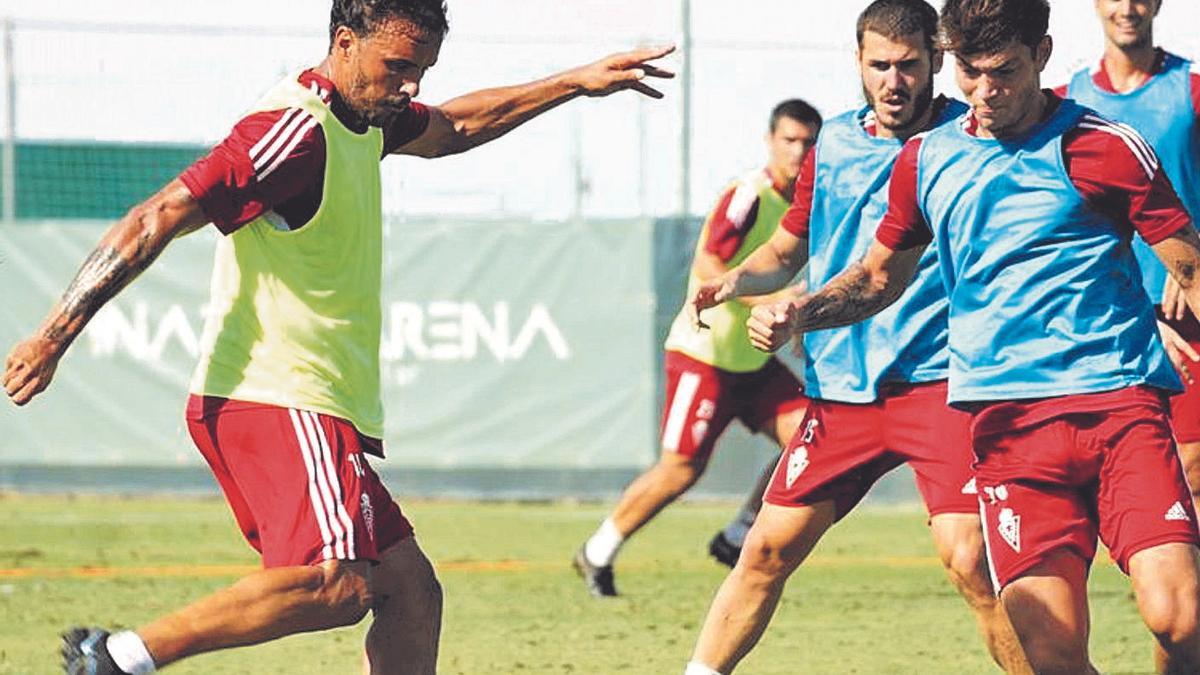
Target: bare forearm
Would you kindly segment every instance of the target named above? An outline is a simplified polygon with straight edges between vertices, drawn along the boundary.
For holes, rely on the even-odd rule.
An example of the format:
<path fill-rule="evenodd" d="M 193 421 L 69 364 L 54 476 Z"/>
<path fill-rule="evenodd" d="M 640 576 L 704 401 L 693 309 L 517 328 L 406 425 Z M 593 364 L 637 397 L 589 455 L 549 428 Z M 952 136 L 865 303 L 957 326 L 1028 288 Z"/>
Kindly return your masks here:
<path fill-rule="evenodd" d="M 110 228 L 84 263 L 38 331 L 38 336 L 64 349 L 75 339 L 98 310 L 151 264 L 173 238 L 202 224 L 195 216 L 182 221 L 177 190 L 187 190 L 176 182 L 145 203 L 137 207 Z"/>
<path fill-rule="evenodd" d="M 794 329 L 798 332 L 808 332 L 850 325 L 860 322 L 878 313 L 896 301 L 904 291 L 905 284 L 890 283 L 878 275 L 872 275 L 860 261 L 845 270 L 818 292 L 807 296 L 797 304 L 793 322 Z"/>
<path fill-rule="evenodd" d="M 1200 237 L 1193 226 L 1188 226 L 1175 235 L 1153 246 L 1153 250 L 1163 263 L 1169 275 L 1174 279 L 1192 312 L 1200 316 Z"/>
<path fill-rule="evenodd" d="M 564 74 L 558 74 L 544 79 L 520 85 L 480 90 L 448 101 L 438 107 L 452 126 L 454 140 L 447 154 L 465 151 L 498 138 L 533 118 L 582 94 L 581 89 Z"/>
<path fill-rule="evenodd" d="M 733 283 L 735 297 L 743 298 L 767 296 L 784 290 L 807 261 L 807 245 L 795 246 L 791 251 L 783 251 L 769 242 L 754 251 L 747 259 L 730 272 Z M 751 299 L 746 304 L 756 304 Z"/>

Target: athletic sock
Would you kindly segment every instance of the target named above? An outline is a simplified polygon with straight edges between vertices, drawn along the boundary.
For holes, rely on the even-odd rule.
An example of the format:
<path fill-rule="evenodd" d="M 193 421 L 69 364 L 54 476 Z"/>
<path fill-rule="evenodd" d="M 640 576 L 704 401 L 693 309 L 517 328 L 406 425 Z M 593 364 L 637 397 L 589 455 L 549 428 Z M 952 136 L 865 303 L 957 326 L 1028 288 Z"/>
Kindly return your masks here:
<path fill-rule="evenodd" d="M 745 538 L 757 514 L 744 506 L 734 519 L 724 528 L 723 533 L 727 541 L 736 547 L 740 548 L 743 546 Z"/>
<path fill-rule="evenodd" d="M 586 543 L 584 549 L 585 556 L 591 564 L 600 567 L 611 565 L 624 540 L 624 538 L 617 529 L 611 518 L 606 518 L 597 530 Z"/>
<path fill-rule="evenodd" d="M 106 643 L 108 651 L 113 660 L 119 668 L 130 675 L 146 675 L 155 672 L 156 668 L 153 660 L 147 648 L 139 636 L 134 631 L 122 631 L 109 636 Z"/>
<path fill-rule="evenodd" d="M 687 665 L 683 675 L 722 675 L 717 671 L 712 669 L 696 661 L 690 661 Z"/>

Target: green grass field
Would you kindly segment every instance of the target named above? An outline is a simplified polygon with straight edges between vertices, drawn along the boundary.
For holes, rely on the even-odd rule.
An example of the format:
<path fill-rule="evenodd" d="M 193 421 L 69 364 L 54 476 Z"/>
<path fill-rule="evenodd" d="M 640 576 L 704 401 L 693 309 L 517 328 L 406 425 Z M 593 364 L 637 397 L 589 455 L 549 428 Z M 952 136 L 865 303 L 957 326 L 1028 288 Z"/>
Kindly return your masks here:
<path fill-rule="evenodd" d="M 622 598 L 598 602 L 588 597 L 567 564 L 574 549 L 606 513 L 603 505 L 426 503 L 406 507 L 446 589 L 446 605 L 440 665 L 442 673 L 676 674 L 682 672 L 708 604 L 725 571 L 703 556 L 706 540 L 732 510 L 732 505 L 677 505 L 628 543 L 616 568 Z M 232 581 L 239 566 L 256 564 L 220 500 L 81 498 L 0 496 L 0 673 L 36 674 L 57 672 L 57 632 L 72 623 L 132 626 Z M 919 510 L 864 510 L 834 529 L 793 580 L 765 638 L 740 668 L 740 673 L 993 673 L 964 606 L 943 579 Z M 168 669 L 172 673 L 356 673 L 364 625 L 352 629 L 294 637 L 258 647 L 198 657 Z M 1093 657 L 1105 673 L 1150 672 L 1150 641 L 1137 616 L 1124 577 L 1108 562 L 1098 563 L 1092 577 Z"/>

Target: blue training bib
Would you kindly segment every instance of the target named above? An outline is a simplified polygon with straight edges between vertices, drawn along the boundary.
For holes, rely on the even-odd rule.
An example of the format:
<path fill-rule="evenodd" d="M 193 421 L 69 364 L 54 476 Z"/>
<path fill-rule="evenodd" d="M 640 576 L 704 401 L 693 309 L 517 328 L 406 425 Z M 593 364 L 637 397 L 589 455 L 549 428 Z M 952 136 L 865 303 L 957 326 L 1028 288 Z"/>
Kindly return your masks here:
<path fill-rule="evenodd" d="M 950 297 L 950 402 L 1009 400 L 1099 392 L 1140 384 L 1178 391 L 1182 387 L 1159 340 L 1153 308 L 1141 286 L 1141 277 L 1128 236 L 1111 218 L 1091 208 L 1071 182 L 1063 162 L 1062 139 L 1089 110 L 1066 99 L 1050 119 L 1022 139 L 1002 140 L 972 137 L 958 123 L 943 125 L 923 138 L 918 161 L 918 200 L 941 253 L 940 266 Z"/>

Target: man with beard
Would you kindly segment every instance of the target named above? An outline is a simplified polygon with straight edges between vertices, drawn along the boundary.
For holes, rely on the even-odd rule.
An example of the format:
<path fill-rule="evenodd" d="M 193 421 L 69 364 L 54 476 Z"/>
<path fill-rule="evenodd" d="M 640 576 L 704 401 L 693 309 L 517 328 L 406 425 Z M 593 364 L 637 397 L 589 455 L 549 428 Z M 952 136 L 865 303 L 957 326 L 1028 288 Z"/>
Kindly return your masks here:
<path fill-rule="evenodd" d="M 1059 96 L 1069 97 L 1111 119 L 1134 127 L 1154 149 L 1165 173 L 1194 220 L 1200 213 L 1200 66 L 1154 46 L 1153 25 L 1163 0 L 1094 0 L 1105 38 L 1105 52 L 1098 66 L 1075 73 L 1069 84 L 1055 90 Z M 1181 351 L 1194 361 L 1200 348 L 1200 323 L 1187 307 L 1179 287 L 1144 241 L 1137 239 L 1133 249 L 1143 273 L 1143 283 L 1152 300 L 1161 302 L 1158 312 L 1162 337 L 1168 349 Z M 1171 398 L 1171 424 L 1195 503 L 1200 503 L 1200 384 L 1195 383 L 1192 372 L 1184 370 L 1184 393 Z"/>
<path fill-rule="evenodd" d="M 412 528 L 364 456 L 382 453 L 383 412 L 379 363 L 383 237 L 379 161 L 391 153 L 435 157 L 470 150 L 573 98 L 631 90 L 660 98 L 644 78 L 671 76 L 649 63 L 672 48 L 645 49 L 617 55 L 531 83 L 474 92 L 434 107 L 415 103 L 422 77 L 436 62 L 448 25 L 443 0 L 333 0 L 328 53 L 320 65 L 285 78 L 270 90 L 220 145 L 111 228 L 35 335 L 15 346 L 7 360 L 3 387 L 16 404 L 24 405 L 48 385 L 64 352 L 101 307 L 157 258 L 171 240 L 212 223 L 227 236 L 218 241 L 208 319 L 187 410 L 188 431 L 210 465 L 248 542 L 261 553 L 264 569 L 132 632 L 77 628 L 64 635 L 63 655 L 68 674 L 111 675 L 146 673 L 189 656 L 357 623 L 373 611 L 364 666 L 372 673 L 434 673 L 441 622 L 442 593 L 432 567 L 413 537 Z"/>
<path fill-rule="evenodd" d="M 687 672 L 695 675 L 730 672 L 755 644 L 774 612 L 787 579 L 834 523 L 849 513 L 879 478 L 905 462 L 913 469 L 930 517 L 929 523 L 938 554 L 951 580 L 973 611 L 993 659 L 1009 672 L 1024 672 L 1025 666 L 1010 625 L 996 600 L 986 568 L 977 497 L 972 476 L 967 414 L 947 407 L 947 297 L 937 272 L 938 254 L 931 248 L 920 261 L 917 279 L 895 308 L 865 324 L 805 336 L 807 415 L 777 467 L 738 563 L 714 598 Z M 857 28 L 858 58 L 867 106 L 828 121 L 801 174 L 794 203 L 773 240 L 741 265 L 697 290 L 691 303 L 700 321 L 704 310 L 734 298 L 778 291 L 808 259 L 808 288 L 820 288 L 867 249 L 886 205 L 892 163 L 909 137 L 949 123 L 967 110 L 963 103 L 932 95 L 933 77 L 943 59 L 935 44 L 937 11 L 923 0 L 876 0 L 860 15 Z"/>
<path fill-rule="evenodd" d="M 598 597 L 617 596 L 612 566 L 621 544 L 701 478 L 720 435 L 735 418 L 784 447 L 799 426 L 806 404 L 799 381 L 783 362 L 751 346 L 745 330 L 751 302 L 771 302 L 781 298 L 767 297 L 725 305 L 712 331 L 702 334 L 693 330 L 686 307 L 679 312 L 666 340 L 667 399 L 663 412 L 660 460 L 628 486 L 611 514 L 576 553 L 573 563 L 591 593 Z M 791 99 L 778 104 L 771 112 L 766 139 L 769 155 L 768 165 L 736 180 L 726 188 L 703 226 L 691 267 L 689 289 L 721 274 L 748 257 L 772 236 L 790 202 L 800 168 L 817 137 L 823 120 L 814 108 L 800 99 Z M 710 541 L 710 553 L 720 562 L 732 566 L 758 509 L 767 476 L 762 477 L 734 520 Z"/>
<path fill-rule="evenodd" d="M 771 350 L 798 333 L 854 324 L 882 310 L 903 293 L 925 248 L 933 242 L 949 297 L 950 403 L 969 412 L 988 559 L 998 593 L 1035 673 L 1095 673 L 1088 660 L 1089 615 L 1086 578 L 1100 537 L 1120 569 L 1130 576 L 1139 612 L 1155 638 L 1159 673 L 1200 673 L 1200 554 L 1196 515 L 1169 426 L 1167 395 L 1181 386 L 1158 336 L 1154 308 L 1143 289 L 1130 237 L 1142 236 L 1184 290 L 1191 310 L 1200 309 L 1200 236 L 1148 144 L 1136 132 L 1040 88 L 1040 75 L 1052 52 L 1048 0 L 946 0 L 940 21 L 947 48 L 956 54 L 956 80 L 971 108 L 970 115 L 910 140 L 898 156 L 889 189 L 888 210 L 867 253 L 818 292 L 792 302 L 758 308 L 748 325 L 754 343 Z"/>

